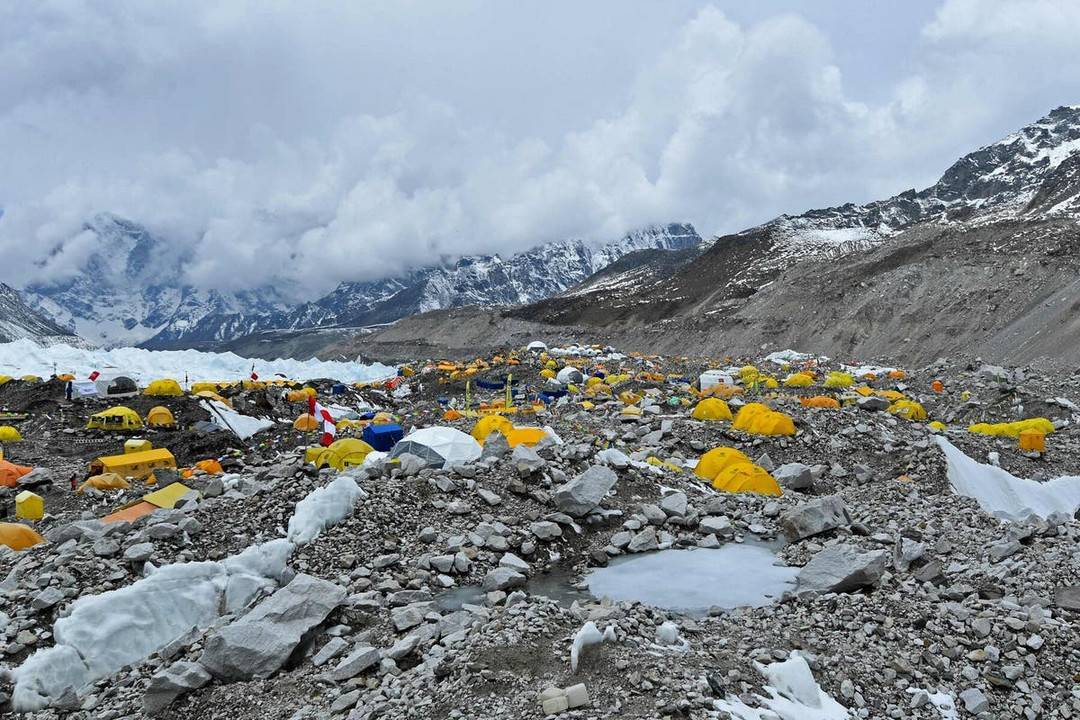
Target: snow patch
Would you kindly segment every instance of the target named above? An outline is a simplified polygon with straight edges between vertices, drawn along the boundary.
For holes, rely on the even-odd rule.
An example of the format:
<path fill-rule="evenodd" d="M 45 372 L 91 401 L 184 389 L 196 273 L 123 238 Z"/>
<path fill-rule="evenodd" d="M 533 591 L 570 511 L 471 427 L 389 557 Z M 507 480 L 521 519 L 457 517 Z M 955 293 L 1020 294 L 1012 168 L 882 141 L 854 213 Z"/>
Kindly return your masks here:
<path fill-rule="evenodd" d="M 36 652 L 14 671 L 13 703 L 19 711 L 42 709 L 70 689 L 77 690 L 128 665 L 139 662 L 195 627 L 207 627 L 218 617 L 223 606 L 228 612 L 240 609 L 260 592 L 276 585 L 276 579 L 282 575 L 293 545 L 282 539 L 244 550 L 233 562 L 192 562 L 165 566 L 131 585 L 97 595 L 79 598 L 71 606 L 69 614 L 55 622 L 53 629 L 56 645 Z"/>
<path fill-rule="evenodd" d="M 770 682 L 764 688 L 770 697 L 756 696 L 762 707 L 750 707 L 737 698 L 732 697 L 714 702 L 715 709 L 726 711 L 738 720 L 846 720 L 851 716 L 848 710 L 825 692 L 816 682 L 805 658 L 797 651 L 793 651 L 787 660 L 765 666 L 755 662 L 756 667 Z"/>
<path fill-rule="evenodd" d="M 995 516 L 1017 522 L 1033 515 L 1045 518 L 1054 513 L 1063 513 L 1072 516 L 1080 506 L 1080 476 L 1064 476 L 1042 483 L 1027 479 L 1017 478 L 1002 468 L 980 463 L 969 457 L 943 437 L 937 437 L 936 441 L 946 455 L 948 479 L 954 491 L 958 494 L 975 499 L 982 509 Z"/>
<path fill-rule="evenodd" d="M 330 483 L 313 491 L 297 504 L 288 526 L 287 537 L 290 542 L 304 544 L 311 542 L 325 529 L 338 523 L 351 514 L 356 501 L 367 497 L 367 493 L 349 475 L 340 475 Z"/>
<path fill-rule="evenodd" d="M 286 563 L 296 547 L 314 539 L 321 531 L 346 518 L 357 500 L 367 496 L 351 477 L 340 476 L 328 485 L 315 490 L 299 502 L 289 523 L 288 537 L 254 545 L 219 562 L 206 561 L 166 565 L 128 586 L 75 600 L 66 616 L 57 620 L 52 627 L 56 645 L 37 651 L 12 673 L 14 684 L 12 699 L 16 710 L 23 712 L 46 708 L 66 694 L 74 692 L 129 665 L 137 664 L 194 628 L 207 628 L 223 614 L 240 611 L 261 593 L 272 591 L 286 579 Z"/>

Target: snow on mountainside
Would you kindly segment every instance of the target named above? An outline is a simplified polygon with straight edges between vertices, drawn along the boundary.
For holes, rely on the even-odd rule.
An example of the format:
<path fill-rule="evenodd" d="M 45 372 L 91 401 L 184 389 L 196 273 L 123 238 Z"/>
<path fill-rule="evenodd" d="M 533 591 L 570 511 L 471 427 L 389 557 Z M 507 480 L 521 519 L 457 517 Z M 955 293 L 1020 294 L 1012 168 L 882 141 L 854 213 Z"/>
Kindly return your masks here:
<path fill-rule="evenodd" d="M 360 326 L 390 322 L 412 314 L 436 309 L 474 305 L 518 305 L 533 302 L 565 290 L 629 253 L 642 250 L 676 250 L 696 247 L 702 240 L 692 226 L 686 223 L 642 228 L 616 241 L 594 248 L 578 240 L 550 243 L 505 259 L 499 256 L 466 256 L 452 263 L 415 270 L 403 277 L 363 283 L 343 283 L 320 300 L 297 307 L 288 312 L 256 315 L 209 313 L 193 325 L 178 332 L 167 330 L 146 344 L 150 347 L 178 346 L 228 340 L 259 332 L 337 326 Z"/>
<path fill-rule="evenodd" d="M 52 282 L 31 284 L 24 290 L 29 304 L 71 331 L 93 343 L 112 346 L 137 345 L 165 332 L 181 333 L 207 315 L 237 313 L 263 314 L 283 311 L 287 306 L 273 289 L 232 293 L 196 289 L 182 282 L 182 269 L 190 259 L 176 249 L 175 245 L 155 236 L 138 224 L 107 214 L 100 214 L 91 219 L 72 243 L 91 241 L 95 248 L 76 275 Z"/>
<path fill-rule="evenodd" d="M 886 200 L 812 210 L 796 216 L 784 215 L 754 228 L 717 238 L 696 260 L 675 273 L 655 273 L 650 280 L 637 275 L 633 282 L 609 283 L 579 299 L 560 297 L 545 300 L 513 312 L 518 317 L 562 324 L 582 322 L 603 324 L 621 320 L 652 322 L 682 312 L 705 313 L 730 311 L 786 270 L 808 261 L 862 256 L 908 228 L 925 223 L 965 230 L 1005 221 L 1036 222 L 1055 219 L 1080 219 L 1080 106 L 1065 106 L 995 143 L 968 154 L 949 167 L 938 182 L 923 191 L 908 190 Z"/>
<path fill-rule="evenodd" d="M 259 332 L 389 322 L 417 312 L 471 304 L 496 305 L 530 303 L 564 290 L 630 252 L 645 249 L 677 249 L 696 246 L 701 239 L 691 226 L 677 224 L 644 228 L 597 249 L 577 240 L 553 243 L 504 259 L 498 256 L 469 256 L 455 262 L 414 270 L 401 277 L 358 283 L 344 283 L 318 301 L 297 306 L 289 304 L 280 292 L 272 288 L 231 292 L 197 289 L 185 283 L 182 270 L 191 260 L 183 251 L 134 222 L 103 213 L 87 222 L 82 232 L 71 240 L 73 247 L 92 243 L 94 248 L 78 274 L 54 282 L 32 284 L 25 289 L 28 304 L 63 327 L 96 344 L 111 346 L 138 345 L 150 348 L 210 347 Z"/>
<path fill-rule="evenodd" d="M 49 345 L 60 342 L 78 344 L 78 338 L 73 337 L 69 332 L 27 305 L 17 290 L 0 282 L 0 343 L 12 342 L 25 339 L 34 341 L 40 345 Z"/>

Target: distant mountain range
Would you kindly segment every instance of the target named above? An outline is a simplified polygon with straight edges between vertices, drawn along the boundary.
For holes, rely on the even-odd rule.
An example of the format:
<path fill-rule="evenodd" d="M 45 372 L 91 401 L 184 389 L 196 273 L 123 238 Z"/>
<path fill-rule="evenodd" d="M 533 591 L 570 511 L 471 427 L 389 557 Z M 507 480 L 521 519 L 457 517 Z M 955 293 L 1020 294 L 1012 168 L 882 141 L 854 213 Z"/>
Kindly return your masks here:
<path fill-rule="evenodd" d="M 267 331 L 362 326 L 390 322 L 417 312 L 474 304 L 487 306 L 528 304 L 565 290 L 628 254 L 643 250 L 683 250 L 699 246 L 701 239 L 690 224 L 649 226 L 597 247 L 575 240 L 550 243 L 504 259 L 500 255 L 463 257 L 453 262 L 418 269 L 399 277 L 375 281 L 343 283 L 318 301 L 292 306 L 278 290 L 269 287 L 239 292 L 197 289 L 182 282 L 178 270 L 187 260 L 174 246 L 133 222 L 103 213 L 89 220 L 83 230 L 96 236 L 96 247 L 79 274 L 59 282 L 25 287 L 26 302 L 57 325 L 99 345 L 138 345 L 150 348 L 215 347 L 244 336 Z"/>

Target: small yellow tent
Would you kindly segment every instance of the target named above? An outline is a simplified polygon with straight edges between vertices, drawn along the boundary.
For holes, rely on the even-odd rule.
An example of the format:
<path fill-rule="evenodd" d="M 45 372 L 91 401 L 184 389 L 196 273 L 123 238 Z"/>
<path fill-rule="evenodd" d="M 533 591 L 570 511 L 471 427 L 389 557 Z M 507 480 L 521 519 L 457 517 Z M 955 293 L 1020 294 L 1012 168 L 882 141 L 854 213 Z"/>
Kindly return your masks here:
<path fill-rule="evenodd" d="M 501 415 L 495 414 L 491 414 L 480 418 L 474 425 L 470 433 L 477 442 L 483 444 L 489 434 L 495 430 L 507 437 L 514 428 L 512 422 Z"/>
<path fill-rule="evenodd" d="M 547 434 L 544 429 L 537 427 L 513 427 L 506 436 L 509 447 L 515 447 L 519 445 L 533 446 L 539 443 Z"/>
<path fill-rule="evenodd" d="M 293 427 L 296 430 L 304 432 L 313 432 L 320 428 L 320 423 L 310 413 L 303 413 L 294 420 Z"/>
<path fill-rule="evenodd" d="M 142 420 L 134 410 L 124 406 L 116 406 L 92 415 L 86 425 L 86 429 L 114 430 L 118 431 L 138 429 L 142 427 Z"/>
<path fill-rule="evenodd" d="M 108 472 L 93 476 L 80 485 L 77 492 L 81 493 L 88 487 L 100 490 L 129 489 L 130 485 L 127 480 L 118 474 L 113 472 Z"/>
<path fill-rule="evenodd" d="M 3 425 L 5 426 L 0 426 L 0 442 L 18 442 L 24 440 L 17 429 L 11 426 Z"/>
<path fill-rule="evenodd" d="M 357 438 L 346 438 L 334 442 L 323 451 L 315 463 L 318 468 L 329 466 L 339 470 L 351 466 L 361 465 L 366 457 L 374 449 L 367 443 Z"/>
<path fill-rule="evenodd" d="M 806 373 L 795 373 L 787 376 L 784 381 L 784 385 L 787 387 L 797 388 L 808 387 L 812 385 L 815 379 L 810 375 Z"/>
<path fill-rule="evenodd" d="M 183 395 L 183 391 L 177 381 L 169 378 L 155 380 L 150 383 L 142 394 L 150 396 L 173 397 L 178 397 Z"/>
<path fill-rule="evenodd" d="M 719 398 L 709 397 L 703 399 L 696 405 L 691 414 L 692 418 L 697 420 L 712 421 L 731 421 L 733 416 L 727 403 Z"/>
<path fill-rule="evenodd" d="M 927 413 L 923 406 L 918 402 L 907 400 L 897 400 L 891 404 L 888 410 L 889 413 L 911 421 L 925 421 L 927 418 Z"/>
<path fill-rule="evenodd" d="M 823 384 L 824 387 L 830 389 L 844 389 L 849 387 L 854 384 L 854 379 L 851 374 L 838 371 L 833 371 L 828 374 Z"/>
<path fill-rule="evenodd" d="M 731 493 L 753 493 L 772 496 L 782 496 L 782 491 L 778 483 L 770 474 L 758 465 L 751 463 L 735 463 L 722 470 L 712 481 L 712 485 L 715 489 Z"/>
<path fill-rule="evenodd" d="M 156 406 L 148 412 L 146 419 L 146 424 L 151 427 L 172 427 L 176 424 L 175 419 L 171 411 L 167 408 L 163 406 Z"/>
<path fill-rule="evenodd" d="M 792 418 L 786 414 L 775 411 L 760 403 L 749 403 L 741 408 L 733 424 L 734 428 L 751 434 L 768 435 L 795 435 L 795 430 Z"/>
<path fill-rule="evenodd" d="M 730 465 L 751 462 L 749 457 L 737 449 L 729 447 L 717 447 L 705 453 L 699 460 L 694 470 L 694 474 L 703 479 L 711 482 L 723 470 Z"/>

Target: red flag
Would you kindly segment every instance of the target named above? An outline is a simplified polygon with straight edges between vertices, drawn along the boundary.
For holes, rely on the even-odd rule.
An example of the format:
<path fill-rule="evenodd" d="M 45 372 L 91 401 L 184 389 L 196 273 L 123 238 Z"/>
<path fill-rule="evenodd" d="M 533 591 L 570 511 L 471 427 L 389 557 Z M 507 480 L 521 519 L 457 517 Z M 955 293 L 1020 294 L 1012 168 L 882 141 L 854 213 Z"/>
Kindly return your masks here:
<path fill-rule="evenodd" d="M 92 381 L 95 381 L 100 375 L 99 371 L 98 373 L 96 370 L 89 374 L 88 379 Z"/>
<path fill-rule="evenodd" d="M 323 423 L 323 434 L 320 443 L 324 446 L 330 445 L 334 440 L 336 436 L 336 425 L 329 411 L 318 402 L 314 396 L 309 396 L 309 412 L 316 420 L 321 419 Z"/>
<path fill-rule="evenodd" d="M 252 381 L 256 381 L 258 380 L 258 376 L 256 372 L 255 371 L 255 366 L 253 362 L 252 369 L 250 375 L 250 377 Z"/>

